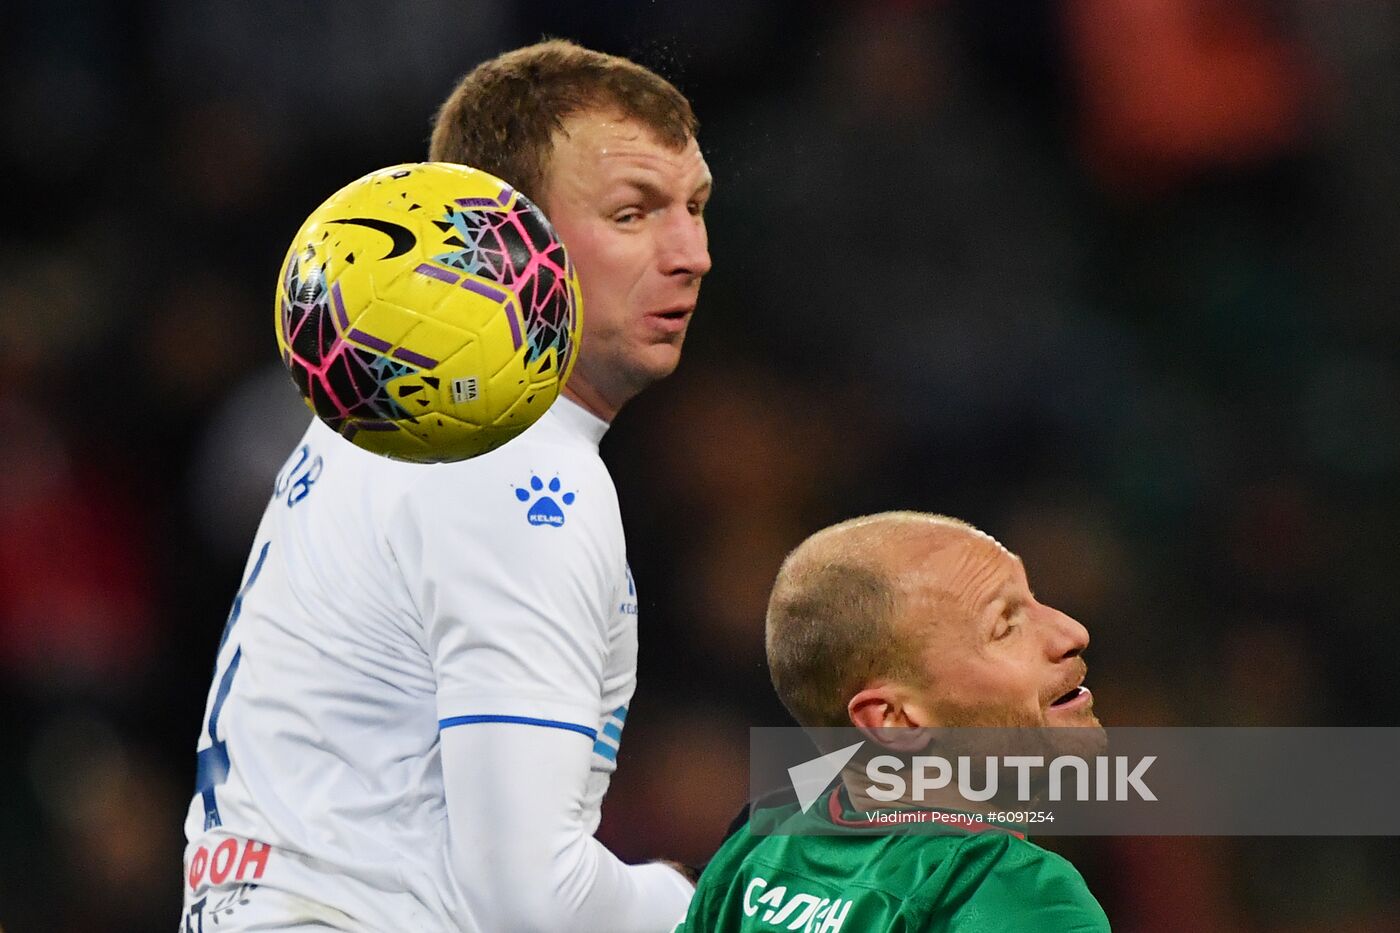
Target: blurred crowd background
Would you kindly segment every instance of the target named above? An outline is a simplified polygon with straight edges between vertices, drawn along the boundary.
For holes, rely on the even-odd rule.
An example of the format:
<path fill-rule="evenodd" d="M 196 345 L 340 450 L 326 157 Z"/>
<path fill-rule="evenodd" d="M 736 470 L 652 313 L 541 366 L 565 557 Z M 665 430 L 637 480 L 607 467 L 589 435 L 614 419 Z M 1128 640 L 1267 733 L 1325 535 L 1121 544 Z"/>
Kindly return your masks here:
<path fill-rule="evenodd" d="M 276 359 L 271 299 L 282 254 L 304 215 L 334 189 L 374 167 L 423 158 L 430 116 L 457 76 L 490 54 L 552 34 L 634 57 L 668 75 L 694 100 L 717 185 L 710 218 L 714 263 L 679 374 L 623 411 L 603 446 L 619 487 L 642 604 L 640 682 L 601 835 L 624 857 L 705 860 L 746 796 L 747 727 L 787 722 L 767 683 L 760 632 L 767 589 L 783 553 L 823 523 L 887 507 L 945 511 L 981 525 L 1023 555 L 1039 596 L 1088 625 L 1090 680 L 1106 725 L 1387 725 L 1397 723 L 1400 364 L 1400 5 L 1380 0 L 899 0 L 861 2 L 416 0 L 411 4 L 190 0 L 77 1 L 9 7 L 0 40 L 0 172 L 5 188 L 0 280 L 0 921 L 10 933 L 173 930 L 178 914 L 183 819 L 215 647 L 275 472 L 309 417 Z M 1050 840 L 1079 866 L 1120 931 L 1400 931 L 1400 840 L 1171 838 Z"/>

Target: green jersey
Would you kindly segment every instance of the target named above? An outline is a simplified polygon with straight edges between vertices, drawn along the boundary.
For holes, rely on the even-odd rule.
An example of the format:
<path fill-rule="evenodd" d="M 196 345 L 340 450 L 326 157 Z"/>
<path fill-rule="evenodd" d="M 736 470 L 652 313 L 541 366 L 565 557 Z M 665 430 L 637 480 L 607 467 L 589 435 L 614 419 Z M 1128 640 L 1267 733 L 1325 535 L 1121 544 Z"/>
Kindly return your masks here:
<path fill-rule="evenodd" d="M 929 834 L 896 832 L 852 812 L 839 788 L 823 797 L 804 815 L 793 805 L 778 811 L 760 811 L 754 818 L 783 823 L 775 835 L 756 835 L 746 825 L 728 839 L 705 870 L 687 916 L 676 933 L 742 933 L 783 930 L 811 933 L 880 933 L 1103 933 L 1110 929 L 1106 915 L 1075 868 L 1065 859 L 1025 840 L 1022 834 L 990 824 Z"/>

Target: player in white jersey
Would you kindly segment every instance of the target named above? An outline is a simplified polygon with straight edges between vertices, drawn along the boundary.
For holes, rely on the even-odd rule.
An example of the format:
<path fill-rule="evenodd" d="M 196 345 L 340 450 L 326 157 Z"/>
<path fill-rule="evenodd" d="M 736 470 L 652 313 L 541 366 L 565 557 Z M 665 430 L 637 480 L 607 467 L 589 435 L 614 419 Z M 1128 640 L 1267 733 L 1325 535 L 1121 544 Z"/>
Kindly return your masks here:
<path fill-rule="evenodd" d="M 380 931 L 669 930 L 688 905 L 692 886 L 671 863 L 626 866 L 593 838 L 636 682 L 637 606 L 613 484 L 596 448 L 613 415 L 637 392 L 674 369 L 709 257 L 702 212 L 711 185 L 688 102 L 664 80 L 630 62 L 555 41 L 508 53 L 473 70 L 443 106 L 434 134 L 431 158 L 471 164 L 512 181 L 548 213 L 579 271 L 585 303 L 582 351 L 565 394 L 538 423 L 505 447 L 471 461 L 427 466 L 398 463 L 359 450 L 316 421 L 280 471 L 222 638 L 198 745 L 198 784 L 188 812 L 183 931 L 364 930 Z"/>

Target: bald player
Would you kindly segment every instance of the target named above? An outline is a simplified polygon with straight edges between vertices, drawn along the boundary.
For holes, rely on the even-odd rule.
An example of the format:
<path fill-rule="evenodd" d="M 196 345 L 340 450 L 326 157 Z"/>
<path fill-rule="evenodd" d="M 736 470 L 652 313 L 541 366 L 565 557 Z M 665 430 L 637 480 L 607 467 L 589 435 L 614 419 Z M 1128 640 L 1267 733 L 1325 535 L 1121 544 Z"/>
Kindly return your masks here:
<path fill-rule="evenodd" d="M 885 728 L 1098 726 L 1091 693 L 1083 686 L 1088 631 L 1073 618 L 1036 600 L 1021 560 L 989 535 L 956 518 L 895 511 L 856 519 L 817 532 L 788 556 L 775 582 L 767 612 L 766 639 L 770 674 L 780 698 L 799 724 L 812 727 L 856 726 L 869 736 Z M 806 814 L 793 809 L 781 834 L 757 836 L 744 827 L 729 838 L 706 870 L 681 930 L 732 933 L 780 928 L 828 931 L 1035 931 L 1041 933 L 1107 931 L 1109 921 L 1071 863 L 994 824 L 939 834 L 892 834 L 861 817 L 880 806 L 852 791 L 855 781 L 842 781 Z"/>

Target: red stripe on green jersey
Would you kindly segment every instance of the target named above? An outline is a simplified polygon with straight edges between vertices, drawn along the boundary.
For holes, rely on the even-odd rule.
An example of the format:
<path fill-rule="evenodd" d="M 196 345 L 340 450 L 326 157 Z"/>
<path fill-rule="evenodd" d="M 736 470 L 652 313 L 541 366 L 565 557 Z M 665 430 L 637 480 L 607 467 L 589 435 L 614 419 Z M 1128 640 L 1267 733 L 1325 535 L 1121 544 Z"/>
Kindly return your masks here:
<path fill-rule="evenodd" d="M 941 831 L 896 831 L 851 810 L 838 790 L 803 814 L 794 806 L 759 812 L 754 818 L 780 828 L 774 835 L 756 835 L 747 825 L 729 838 L 705 870 L 685 921 L 677 929 L 678 933 L 750 933 L 779 930 L 813 933 L 879 933 L 886 930 L 907 933 L 1103 933 L 1110 929 L 1107 917 L 1076 869 L 1067 860 L 1026 840 L 1020 832 L 984 823 L 973 830 L 939 826 Z"/>

